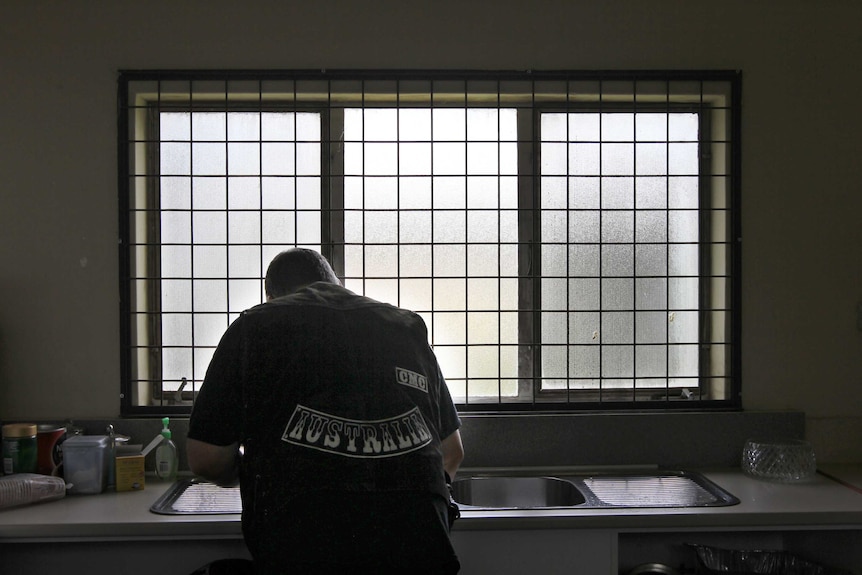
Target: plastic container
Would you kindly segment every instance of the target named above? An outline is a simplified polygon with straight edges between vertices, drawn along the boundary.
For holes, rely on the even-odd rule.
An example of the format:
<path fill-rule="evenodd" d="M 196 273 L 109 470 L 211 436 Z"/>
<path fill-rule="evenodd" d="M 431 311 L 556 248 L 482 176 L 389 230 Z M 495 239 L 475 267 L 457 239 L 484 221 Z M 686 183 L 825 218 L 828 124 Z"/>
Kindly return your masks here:
<path fill-rule="evenodd" d="M 109 460 L 108 456 L 109 438 L 104 435 L 79 435 L 65 439 L 62 445 L 64 474 L 65 480 L 69 486 L 68 493 L 73 494 L 95 494 L 102 493 L 107 485 Z"/>
<path fill-rule="evenodd" d="M 66 486 L 63 478 L 27 473 L 22 473 L 0 478 L 0 509 L 62 498 L 66 495 Z"/>
<path fill-rule="evenodd" d="M 156 473 L 160 479 L 173 481 L 177 478 L 178 464 L 178 454 L 176 444 L 171 440 L 172 435 L 170 429 L 168 428 L 169 418 L 166 417 L 162 419 L 163 427 L 161 431 L 162 441 L 158 446 L 155 453 Z"/>
<path fill-rule="evenodd" d="M 817 564 L 783 551 L 755 550 L 733 550 L 701 545 L 690 545 L 697 552 L 698 569 L 697 574 L 747 575 L 852 575 L 848 571 L 832 568 Z"/>
<path fill-rule="evenodd" d="M 37 456 L 38 452 L 37 441 L 37 425 L 28 423 L 3 424 L 2 434 L 3 470 L 5 474 L 26 473 L 35 473 L 37 469 Z"/>

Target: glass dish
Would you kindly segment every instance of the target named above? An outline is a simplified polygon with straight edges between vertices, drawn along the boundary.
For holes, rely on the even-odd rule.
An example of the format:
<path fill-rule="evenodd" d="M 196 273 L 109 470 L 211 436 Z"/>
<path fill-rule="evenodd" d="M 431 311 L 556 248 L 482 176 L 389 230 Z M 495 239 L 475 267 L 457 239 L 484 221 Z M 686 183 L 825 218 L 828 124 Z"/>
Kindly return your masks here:
<path fill-rule="evenodd" d="M 741 465 L 743 472 L 754 478 L 779 482 L 790 482 L 799 481 L 812 477 L 816 472 L 816 458 L 810 443 L 804 440 L 792 439 L 749 439 L 746 443 L 743 450 Z"/>

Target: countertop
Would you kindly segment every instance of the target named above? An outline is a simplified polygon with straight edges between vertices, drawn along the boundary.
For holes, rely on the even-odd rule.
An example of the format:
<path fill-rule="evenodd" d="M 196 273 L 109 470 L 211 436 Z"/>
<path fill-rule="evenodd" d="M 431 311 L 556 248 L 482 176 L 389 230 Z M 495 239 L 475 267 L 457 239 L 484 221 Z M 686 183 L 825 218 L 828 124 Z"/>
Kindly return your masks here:
<path fill-rule="evenodd" d="M 792 484 L 770 483 L 749 478 L 736 469 L 698 470 L 702 474 L 738 498 L 739 505 L 704 508 L 617 509 L 482 510 L 464 510 L 455 530 L 534 529 L 615 529 L 621 531 L 688 528 L 756 528 L 862 529 L 862 491 L 853 485 L 862 485 L 862 465 L 827 466 L 812 479 Z M 145 490 L 135 492 L 107 492 L 97 495 L 71 495 L 59 500 L 0 510 L 0 543 L 36 541 L 137 541 L 167 539 L 241 539 L 240 515 L 161 515 L 150 512 L 149 507 L 173 484 L 148 478 Z"/>

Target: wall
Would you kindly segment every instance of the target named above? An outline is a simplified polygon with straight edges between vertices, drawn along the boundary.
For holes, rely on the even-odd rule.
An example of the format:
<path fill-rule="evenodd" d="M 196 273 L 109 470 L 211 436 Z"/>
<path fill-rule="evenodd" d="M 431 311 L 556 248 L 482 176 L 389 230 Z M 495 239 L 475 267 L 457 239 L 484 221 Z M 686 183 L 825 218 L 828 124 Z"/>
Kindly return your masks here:
<path fill-rule="evenodd" d="M 0 43 L 0 234 L 0 419 L 110 418 L 119 415 L 119 342 L 115 82 L 118 69 L 163 68 L 736 69 L 743 70 L 743 374 L 746 410 L 803 410 L 807 415 L 807 432 L 822 458 L 839 461 L 862 460 L 862 332 L 856 329 L 856 303 L 862 301 L 862 171 L 858 96 L 862 91 L 860 68 L 862 4 L 851 0 L 722 1 L 716 2 L 613 0 L 541 0 L 514 2 L 377 0 L 364 2 L 152 0 L 148 2 L 0 0 L 4 12 Z"/>

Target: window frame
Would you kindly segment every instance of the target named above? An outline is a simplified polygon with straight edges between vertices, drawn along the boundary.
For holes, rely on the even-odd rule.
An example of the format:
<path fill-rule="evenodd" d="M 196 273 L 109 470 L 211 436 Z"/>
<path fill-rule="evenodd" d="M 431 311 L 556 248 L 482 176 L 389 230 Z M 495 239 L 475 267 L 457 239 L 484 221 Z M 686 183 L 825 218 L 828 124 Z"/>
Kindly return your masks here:
<path fill-rule="evenodd" d="M 473 80 L 573 81 L 620 82 L 678 81 L 723 82 L 729 86 L 729 187 L 727 201 L 727 236 L 729 324 L 727 370 L 721 377 L 729 380 L 729 396 L 723 400 L 642 401 L 642 395 L 656 392 L 652 389 L 598 390 L 536 390 L 542 380 L 541 345 L 532 334 L 541 334 L 541 272 L 529 262 L 541 262 L 540 160 L 540 115 L 548 111 L 573 112 L 581 108 L 574 103 L 535 104 L 518 111 L 518 242 L 527 245 L 528 256 L 519 253 L 518 290 L 519 357 L 526 353 L 533 365 L 522 367 L 519 359 L 518 397 L 510 401 L 469 401 L 458 406 L 462 412 L 628 411 L 740 409 L 741 405 L 740 254 L 741 250 L 740 183 L 741 150 L 740 145 L 741 72 L 735 71 L 640 71 L 564 72 L 386 71 L 121 71 L 118 81 L 118 172 L 120 239 L 121 414 L 126 415 L 189 414 L 195 391 L 184 390 L 180 405 L 133 405 L 132 344 L 131 258 L 132 233 L 130 197 L 134 118 L 129 98 L 130 83 L 142 81 L 210 81 L 300 79 L 323 82 L 346 79 L 359 81 L 392 80 L 452 80 L 466 83 Z M 331 114 L 328 101 L 312 107 L 295 102 L 285 110 L 321 112 L 321 248 L 341 277 L 344 271 L 344 154 L 332 154 L 327 144 L 338 145 L 329 135 L 343 128 L 343 114 Z M 700 229 L 699 251 L 702 256 L 711 249 L 711 242 L 703 239 L 709 232 L 712 196 L 707 187 L 711 176 L 704 169 L 709 154 L 699 154 L 700 201 L 709 200 L 709 207 L 698 206 Z M 708 287 L 699 289 L 699 317 L 708 316 Z M 700 353 L 699 389 L 702 383 L 710 353 Z M 635 101 L 619 105 L 621 110 L 636 111 L 640 104 Z M 158 322 L 160 311 L 156 296 L 151 321 Z M 615 106 L 598 103 L 594 110 L 611 110 Z M 699 257 L 700 266 L 708 265 L 708 257 Z M 232 108 L 214 106 L 214 110 L 231 112 Z M 154 400 L 160 397 L 154 381 Z M 699 279 L 710 275 L 701 269 Z M 707 115 L 698 114 L 702 125 Z M 709 137 L 700 137 L 700 141 L 711 141 Z M 331 159 L 341 157 L 341 165 Z M 530 120 L 522 123 L 522 114 Z M 159 194 L 149 193 L 150 200 Z M 150 215 L 157 213 L 152 205 Z"/>

